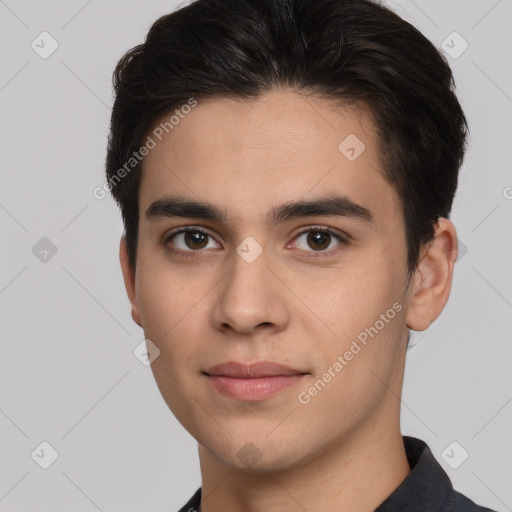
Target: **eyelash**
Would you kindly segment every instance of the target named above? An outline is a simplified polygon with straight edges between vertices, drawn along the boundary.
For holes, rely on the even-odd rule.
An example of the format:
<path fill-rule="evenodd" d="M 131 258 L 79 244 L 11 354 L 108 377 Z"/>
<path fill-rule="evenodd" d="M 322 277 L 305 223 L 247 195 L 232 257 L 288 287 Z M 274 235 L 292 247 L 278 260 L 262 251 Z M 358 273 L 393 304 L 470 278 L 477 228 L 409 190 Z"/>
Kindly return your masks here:
<path fill-rule="evenodd" d="M 176 235 L 189 232 L 200 233 L 214 239 L 214 237 L 201 229 L 190 226 L 192 227 L 186 227 L 172 233 L 168 236 L 164 238 L 162 242 L 167 251 L 173 254 L 178 254 L 182 257 L 187 258 L 193 258 L 195 253 L 200 253 L 201 250 L 193 251 L 195 250 L 183 251 L 170 248 L 169 245 L 170 240 Z M 327 233 L 335 238 L 340 244 L 340 246 L 345 246 L 349 244 L 348 235 L 346 238 L 335 232 L 329 228 L 321 226 L 312 226 L 303 230 L 296 234 L 292 241 L 296 240 L 303 234 L 311 232 L 318 232 Z M 311 259 L 315 259 L 319 257 L 324 257 L 329 256 L 339 249 L 335 248 L 327 251 L 304 251 L 313 253 L 312 255 L 306 256 L 301 256 L 302 258 Z"/>

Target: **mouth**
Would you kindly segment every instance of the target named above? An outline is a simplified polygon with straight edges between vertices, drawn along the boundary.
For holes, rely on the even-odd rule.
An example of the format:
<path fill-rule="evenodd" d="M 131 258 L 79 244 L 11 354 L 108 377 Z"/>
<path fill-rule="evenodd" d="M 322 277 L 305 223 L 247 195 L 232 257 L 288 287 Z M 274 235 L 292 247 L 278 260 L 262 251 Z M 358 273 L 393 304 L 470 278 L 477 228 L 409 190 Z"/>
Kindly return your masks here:
<path fill-rule="evenodd" d="M 296 384 L 305 377 L 308 373 L 288 366 L 268 361 L 247 364 L 228 362 L 213 366 L 203 373 L 207 378 L 213 388 L 221 394 L 230 398 L 243 401 L 259 401 L 270 397 Z"/>
<path fill-rule="evenodd" d="M 218 364 L 209 368 L 204 373 L 211 376 L 220 376 L 240 378 L 250 378 L 267 377 L 286 376 L 303 374 L 308 373 L 282 364 L 269 361 L 261 361 L 247 364 L 235 362 L 227 362 Z"/>

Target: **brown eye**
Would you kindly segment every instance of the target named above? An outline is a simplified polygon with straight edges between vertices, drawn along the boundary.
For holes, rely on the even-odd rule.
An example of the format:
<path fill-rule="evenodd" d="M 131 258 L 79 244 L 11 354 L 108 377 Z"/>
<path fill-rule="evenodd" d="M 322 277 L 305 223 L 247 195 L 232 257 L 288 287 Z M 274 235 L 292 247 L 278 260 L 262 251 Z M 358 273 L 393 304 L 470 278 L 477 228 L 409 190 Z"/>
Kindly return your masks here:
<path fill-rule="evenodd" d="M 298 234 L 294 240 L 294 245 L 302 251 L 310 253 L 309 257 L 313 257 L 313 253 L 318 253 L 318 255 L 327 255 L 348 244 L 348 240 L 339 234 L 327 228 L 317 227 L 311 227 Z"/>
<path fill-rule="evenodd" d="M 203 249 L 207 245 L 208 239 L 208 235 L 200 232 L 187 231 L 189 232 L 184 233 L 184 241 L 187 247 L 191 249 Z"/>
<path fill-rule="evenodd" d="M 178 231 L 172 234 L 165 240 L 165 244 L 170 251 L 186 253 L 198 252 L 204 249 L 209 249 L 218 247 L 212 236 L 198 229 L 189 228 Z"/>
<path fill-rule="evenodd" d="M 322 250 L 326 249 L 329 245 L 331 240 L 331 236 L 329 233 L 321 231 L 310 231 L 307 237 L 307 242 L 312 249 L 317 250 Z"/>

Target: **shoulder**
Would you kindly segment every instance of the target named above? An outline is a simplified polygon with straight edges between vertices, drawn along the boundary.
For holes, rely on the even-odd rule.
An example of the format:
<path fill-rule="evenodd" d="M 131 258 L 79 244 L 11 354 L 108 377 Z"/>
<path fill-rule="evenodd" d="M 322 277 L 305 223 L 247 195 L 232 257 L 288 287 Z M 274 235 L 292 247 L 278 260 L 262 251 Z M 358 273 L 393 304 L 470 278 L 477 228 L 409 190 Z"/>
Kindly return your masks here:
<path fill-rule="evenodd" d="M 404 446 L 411 471 L 402 483 L 376 510 L 376 512 L 497 512 L 477 504 L 467 497 L 454 489 L 450 479 L 439 463 L 426 443 L 422 440 L 409 436 L 403 436 Z"/>
<path fill-rule="evenodd" d="M 460 493 L 454 490 L 452 499 L 453 503 L 451 510 L 454 512 L 496 512 L 498 511 L 481 506 L 477 504 L 467 497 Z"/>

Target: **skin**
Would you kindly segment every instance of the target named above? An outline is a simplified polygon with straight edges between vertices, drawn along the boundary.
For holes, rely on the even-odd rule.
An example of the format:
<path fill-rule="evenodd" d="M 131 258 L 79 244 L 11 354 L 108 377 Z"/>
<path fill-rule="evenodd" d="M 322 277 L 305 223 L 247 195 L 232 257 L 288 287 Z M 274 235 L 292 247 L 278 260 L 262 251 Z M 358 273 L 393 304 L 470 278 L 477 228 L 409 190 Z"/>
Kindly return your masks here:
<path fill-rule="evenodd" d="M 456 232 L 452 222 L 440 218 L 432 244 L 422 247 L 418 269 L 409 276 L 403 214 L 394 188 L 382 177 L 373 120 L 364 107 L 340 107 L 327 100 L 280 88 L 254 101 L 226 98 L 201 101 L 145 158 L 139 197 L 140 218 L 136 273 L 129 265 L 124 237 L 120 245 L 120 259 L 133 319 L 161 352 L 150 366 L 165 401 L 178 420 L 198 442 L 202 482 L 201 512 L 309 510 L 357 512 L 375 510 L 403 481 L 410 472 L 400 431 L 400 402 L 405 360 L 408 328 L 421 331 L 439 316 L 448 299 L 457 252 Z M 245 402 L 225 397 L 213 389 L 202 372 L 212 365 L 227 361 L 249 362 L 271 360 L 310 373 L 298 384 L 260 402 Z M 317 198 L 336 191 L 372 212 L 373 222 L 338 216 L 302 217 L 267 227 L 262 216 L 271 208 L 293 200 Z M 168 194 L 214 203 L 226 210 L 226 224 L 193 218 L 145 218 L 150 204 Z M 309 389 L 348 348 L 359 333 L 371 326 L 396 303 L 403 307 L 306 406 L 297 400 L 298 393 Z M 365 143 L 366 150 L 354 161 L 349 161 L 337 147 L 351 133 Z M 319 244 L 300 231 L 318 226 L 352 237 L 346 245 L 332 237 Z M 161 241 L 183 226 L 195 226 L 210 235 L 199 249 L 182 235 Z M 235 250 L 250 235 L 263 249 L 257 260 L 248 264 Z M 254 457 L 254 464 L 237 455 L 244 446 Z"/>

